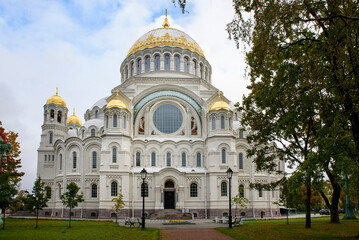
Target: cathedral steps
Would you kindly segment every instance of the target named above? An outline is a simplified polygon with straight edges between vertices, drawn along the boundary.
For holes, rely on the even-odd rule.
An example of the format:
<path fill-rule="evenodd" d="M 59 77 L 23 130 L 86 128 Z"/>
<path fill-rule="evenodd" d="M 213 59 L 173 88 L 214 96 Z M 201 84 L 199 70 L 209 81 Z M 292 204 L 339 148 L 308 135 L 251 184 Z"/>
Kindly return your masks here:
<path fill-rule="evenodd" d="M 181 210 L 171 209 L 167 209 L 163 210 L 155 211 L 157 212 L 150 215 L 150 219 L 171 219 L 175 220 L 186 219 L 191 219 L 192 217 L 193 216 L 189 213 L 182 213 L 182 211 Z"/>

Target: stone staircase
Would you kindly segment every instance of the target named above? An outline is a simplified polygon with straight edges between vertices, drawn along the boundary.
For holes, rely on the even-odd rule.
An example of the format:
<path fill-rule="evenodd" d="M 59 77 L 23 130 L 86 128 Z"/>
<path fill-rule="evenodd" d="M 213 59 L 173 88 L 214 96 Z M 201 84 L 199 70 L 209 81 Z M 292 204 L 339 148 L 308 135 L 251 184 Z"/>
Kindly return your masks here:
<path fill-rule="evenodd" d="M 149 218 L 152 219 L 172 219 L 176 220 L 187 219 L 192 219 L 192 215 L 189 213 L 182 213 L 182 211 L 181 210 L 171 209 L 166 209 L 164 210 L 160 210 L 156 211 L 156 213 L 151 214 Z"/>

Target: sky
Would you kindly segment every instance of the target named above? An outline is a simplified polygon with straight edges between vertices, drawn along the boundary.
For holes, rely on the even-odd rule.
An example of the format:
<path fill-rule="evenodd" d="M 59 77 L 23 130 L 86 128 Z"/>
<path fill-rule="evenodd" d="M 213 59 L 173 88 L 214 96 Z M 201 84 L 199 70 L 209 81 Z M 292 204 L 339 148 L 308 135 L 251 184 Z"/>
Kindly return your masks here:
<path fill-rule="evenodd" d="M 111 93 L 111 89 L 120 84 L 119 67 L 133 44 L 145 33 L 155 28 L 161 27 L 164 19 L 165 9 L 168 9 L 168 18 L 171 26 L 187 33 L 199 44 L 212 67 L 212 84 L 223 92 L 224 96 L 234 103 L 241 101 L 244 94 L 248 94 L 249 79 L 245 75 L 246 66 L 243 52 L 236 48 L 234 41 L 228 39 L 225 25 L 233 19 L 234 11 L 231 0 L 189 0 L 186 7 L 187 11 L 184 15 L 178 5 L 174 6 L 172 0 L 53 0 L 0 0 L 0 119 L 5 129 L 19 133 L 18 141 L 20 141 L 22 165 L 21 171 L 25 172 L 20 188 L 31 190 L 36 177 L 37 165 L 37 150 L 40 144 L 41 128 L 43 121 L 43 107 L 49 97 L 55 94 L 58 86 L 60 96 L 66 101 L 70 116 L 74 107 L 77 115 L 84 123 L 84 114 L 95 102 Z"/>

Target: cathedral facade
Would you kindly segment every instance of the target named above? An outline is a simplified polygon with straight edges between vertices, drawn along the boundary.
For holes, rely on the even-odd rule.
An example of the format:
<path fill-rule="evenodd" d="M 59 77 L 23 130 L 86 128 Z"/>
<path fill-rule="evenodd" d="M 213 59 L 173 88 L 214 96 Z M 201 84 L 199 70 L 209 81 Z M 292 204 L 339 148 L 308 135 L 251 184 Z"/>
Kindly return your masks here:
<path fill-rule="evenodd" d="M 121 84 L 113 88 L 108 96 L 101 99 L 85 112 L 83 125 L 74 112 L 69 117 L 66 103 L 57 93 L 48 99 L 44 107 L 44 117 L 40 146 L 38 150 L 38 174 L 46 184 L 48 199 L 48 207 L 41 213 L 46 216 L 66 217 L 70 213 L 64 207 L 60 198 L 70 181 L 76 183 L 80 188 L 85 200 L 71 213 L 74 217 L 93 218 L 109 218 L 113 216 L 112 208 L 114 204 L 111 200 L 121 192 L 126 205 L 121 215 L 141 217 L 142 203 L 142 193 L 145 197 L 146 213 L 148 217 L 165 209 L 176 209 L 191 213 L 193 217 L 206 218 L 221 217 L 228 214 L 229 184 L 226 172 L 230 167 L 233 171 L 231 186 L 232 197 L 239 194 L 247 198 L 249 202 L 246 209 L 236 210 L 235 204 L 232 208 L 239 215 L 247 217 L 275 216 L 280 214 L 278 206 L 273 203 L 279 200 L 279 190 L 269 191 L 258 191 L 249 189 L 249 182 L 270 183 L 278 180 L 283 176 L 275 173 L 257 172 L 251 159 L 246 157 L 246 151 L 251 147 L 246 140 L 246 132 L 241 130 L 240 121 L 241 116 L 230 101 L 212 84 L 212 68 L 198 44 L 186 33 L 170 27 L 166 17 L 163 27 L 150 31 L 139 38 L 129 51 L 127 56 L 120 66 Z M 140 173 L 144 169 L 148 172 L 144 185 Z M 284 163 L 278 162 L 278 170 L 284 170 Z"/>

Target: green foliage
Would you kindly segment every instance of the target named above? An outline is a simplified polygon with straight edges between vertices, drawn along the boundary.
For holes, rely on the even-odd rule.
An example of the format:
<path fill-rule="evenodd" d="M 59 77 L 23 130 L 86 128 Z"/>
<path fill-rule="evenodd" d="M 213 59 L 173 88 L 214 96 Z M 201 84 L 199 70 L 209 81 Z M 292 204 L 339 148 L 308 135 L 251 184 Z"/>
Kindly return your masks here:
<path fill-rule="evenodd" d="M 247 204 L 251 202 L 246 198 L 244 196 L 244 188 L 240 186 L 238 188 L 238 194 L 233 197 L 232 199 L 233 203 L 236 207 L 236 214 L 238 209 L 245 209 L 247 208 Z"/>
<path fill-rule="evenodd" d="M 68 184 L 66 188 L 67 190 L 63 195 L 62 193 L 61 198 L 63 205 L 64 205 L 69 208 L 70 208 L 69 217 L 69 228 L 71 228 L 71 214 L 72 208 L 74 208 L 78 206 L 78 202 L 79 203 L 84 201 L 83 196 L 82 194 L 78 194 L 78 192 L 80 189 L 75 183 L 71 182 L 72 183 Z"/>
<path fill-rule="evenodd" d="M 46 194 L 45 183 L 41 181 L 41 177 L 39 176 L 36 180 L 33 187 L 32 194 L 28 194 L 26 200 L 27 205 L 28 209 L 32 212 L 35 212 L 36 216 L 36 228 L 38 228 L 38 218 L 39 210 L 41 210 L 45 207 L 47 207 L 48 198 L 47 198 Z"/>
<path fill-rule="evenodd" d="M 321 192 L 323 198 L 332 211 L 332 222 L 339 222 L 337 208 L 343 172 L 358 168 L 359 158 L 359 57 L 359 40 L 355 36 L 359 36 L 359 3 L 355 1 L 300 0 L 296 1 L 244 0 L 235 0 L 234 5 L 236 14 L 234 19 L 227 27 L 230 37 L 234 39 L 238 47 L 244 42 L 251 81 L 250 88 L 252 92 L 245 98 L 240 109 L 244 111 L 242 124 L 250 130 L 249 142 L 255 147 L 247 153 L 255 158 L 257 170 L 265 169 L 269 171 L 276 171 L 276 157 L 288 163 L 290 167 L 297 167 L 296 171 L 307 174 L 304 180 L 306 188 L 309 200 L 312 182 L 316 187 L 322 183 L 325 177 L 329 178 L 333 191 L 331 199 Z"/>
<path fill-rule="evenodd" d="M 8 206 L 13 202 L 14 198 L 17 193 L 18 189 L 18 184 L 24 174 L 23 172 L 19 172 L 18 170 L 21 166 L 21 160 L 18 158 L 20 154 L 20 144 L 16 141 L 18 134 L 11 131 L 7 132 L 6 133 L 0 120 L 0 207 L 5 215 L 5 211 Z M 3 223 L 3 229 L 5 229 L 5 217 Z"/>
<path fill-rule="evenodd" d="M 112 199 L 112 202 L 115 202 L 115 204 L 112 208 L 116 213 L 116 221 L 117 223 L 118 215 L 122 210 L 124 208 L 125 204 L 123 200 L 123 195 L 121 189 L 118 194 L 118 197 Z"/>

